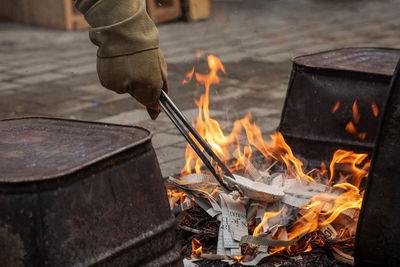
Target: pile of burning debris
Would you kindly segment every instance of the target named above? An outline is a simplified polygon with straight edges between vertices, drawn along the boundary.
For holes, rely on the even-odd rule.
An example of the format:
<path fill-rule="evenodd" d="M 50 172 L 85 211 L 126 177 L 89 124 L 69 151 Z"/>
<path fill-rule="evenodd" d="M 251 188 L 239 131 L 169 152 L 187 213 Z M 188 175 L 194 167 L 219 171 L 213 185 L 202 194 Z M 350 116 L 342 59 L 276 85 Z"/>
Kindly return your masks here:
<path fill-rule="evenodd" d="M 200 159 L 189 145 L 186 151 L 186 164 L 182 171 L 180 178 L 168 177 L 167 187 L 170 204 L 173 213 L 176 217 L 183 240 L 183 254 L 187 257 L 184 262 L 187 266 L 201 264 L 201 260 L 212 261 L 222 261 L 230 264 L 255 265 L 277 255 L 298 259 L 304 257 L 304 253 L 328 248 L 338 261 L 353 265 L 354 260 L 352 253 L 359 212 L 361 207 L 366 179 L 370 162 L 367 154 L 359 154 L 339 149 L 332 155 L 331 163 L 321 162 L 320 168 L 315 168 L 305 171 L 302 161 L 295 157 L 292 151 L 279 132 L 271 135 L 269 141 L 264 139 L 258 126 L 251 123 L 251 114 L 235 122 L 232 131 L 229 135 L 224 135 L 217 121 L 210 118 L 208 106 L 210 85 L 219 82 L 218 71 L 226 72 L 219 59 L 210 54 L 208 61 L 210 72 L 205 75 L 192 72 L 188 73 L 185 83 L 195 74 L 197 81 L 205 85 L 205 93 L 198 102 L 199 114 L 194 125 L 199 133 L 234 175 L 234 179 L 224 175 L 225 188 L 220 185 L 209 172 L 205 170 Z"/>

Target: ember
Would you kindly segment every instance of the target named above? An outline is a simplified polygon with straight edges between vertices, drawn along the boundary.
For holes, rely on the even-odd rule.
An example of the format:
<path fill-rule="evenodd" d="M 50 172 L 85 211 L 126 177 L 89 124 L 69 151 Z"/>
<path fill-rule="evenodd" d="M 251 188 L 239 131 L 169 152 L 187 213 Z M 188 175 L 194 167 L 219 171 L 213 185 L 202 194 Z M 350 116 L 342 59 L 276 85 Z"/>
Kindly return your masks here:
<path fill-rule="evenodd" d="M 198 74 L 194 68 L 187 75 L 183 83 L 188 83 L 194 74 L 197 81 L 205 86 L 205 92 L 196 103 L 199 109 L 198 117 L 193 124 L 198 132 L 208 143 L 213 150 L 226 164 L 230 171 L 234 174 L 234 178 L 225 176 L 225 181 L 235 190 L 231 192 L 225 191 L 203 167 L 200 159 L 189 145 L 186 150 L 186 164 L 182 170 L 180 179 L 170 177 L 167 181 L 171 208 L 177 217 L 182 231 L 191 232 L 191 259 L 223 260 L 232 263 L 239 262 L 245 265 L 255 265 L 274 254 L 293 257 L 324 248 L 333 250 L 333 255 L 348 264 L 354 260 L 348 252 L 354 243 L 355 232 L 364 193 L 363 187 L 370 163 L 367 154 L 360 154 L 339 149 L 333 155 L 328 169 L 323 161 L 320 169 L 305 170 L 302 161 L 295 156 L 279 131 L 272 135 L 268 141 L 264 139 L 258 126 L 251 122 L 251 113 L 235 122 L 231 134 L 225 135 L 218 122 L 210 117 L 209 106 L 210 85 L 219 83 L 218 71 L 226 72 L 218 57 L 212 55 L 208 57 L 209 74 Z M 356 100 L 354 101 L 352 119 L 347 125 L 345 130 L 357 135 L 361 139 L 365 139 L 366 133 L 358 133 L 355 127 L 360 119 Z M 207 218 L 196 215 L 200 208 L 207 213 Z M 338 101 L 331 112 L 334 113 L 341 106 Z M 372 111 L 378 113 L 376 105 L 372 105 Z M 185 243 L 184 250 L 189 246 Z"/>

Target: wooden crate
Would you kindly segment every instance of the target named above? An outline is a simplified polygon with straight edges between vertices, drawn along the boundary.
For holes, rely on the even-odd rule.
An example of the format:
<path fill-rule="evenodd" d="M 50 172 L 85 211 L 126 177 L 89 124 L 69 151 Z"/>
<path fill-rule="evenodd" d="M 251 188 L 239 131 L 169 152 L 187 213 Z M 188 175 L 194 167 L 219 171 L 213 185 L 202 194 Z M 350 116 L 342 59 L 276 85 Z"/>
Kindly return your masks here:
<path fill-rule="evenodd" d="M 211 0 L 182 0 L 182 5 L 184 14 L 183 18 L 187 21 L 195 21 L 199 20 L 204 19 L 210 16 L 212 9 L 211 10 L 212 5 Z"/>
<path fill-rule="evenodd" d="M 147 11 L 152 20 L 156 23 L 161 23 L 170 21 L 175 20 L 181 17 L 182 15 L 182 11 L 181 7 L 180 0 L 146 0 L 147 6 Z"/>
<path fill-rule="evenodd" d="M 15 22 L 24 23 L 25 21 L 25 12 L 28 1 L 26 0 L 0 0 L 0 21 L 11 21 Z"/>
<path fill-rule="evenodd" d="M 89 26 L 81 13 L 74 8 L 73 0 L 0 0 L 2 5 L 0 13 L 0 20 L 7 21 L 13 21 L 27 24 L 47 27 L 68 30 L 77 30 L 87 28 Z"/>

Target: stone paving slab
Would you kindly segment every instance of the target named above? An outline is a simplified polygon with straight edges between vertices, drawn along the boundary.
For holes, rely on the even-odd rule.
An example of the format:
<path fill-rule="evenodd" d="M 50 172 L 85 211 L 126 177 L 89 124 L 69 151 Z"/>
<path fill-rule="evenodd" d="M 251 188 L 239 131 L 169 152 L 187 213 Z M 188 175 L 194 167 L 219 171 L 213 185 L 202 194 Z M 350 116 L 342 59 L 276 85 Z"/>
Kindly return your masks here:
<path fill-rule="evenodd" d="M 207 64 L 204 56 L 199 60 L 196 55 L 201 51 L 205 55 L 212 53 L 221 58 L 227 73 L 221 75 L 221 84 L 212 86 L 210 94 L 210 108 L 212 117 L 216 118 L 226 133 L 232 129 L 234 120 L 240 119 L 251 111 L 254 121 L 259 125 L 264 135 L 273 132 L 278 125 L 291 69 L 290 57 L 348 46 L 371 46 L 400 47 L 400 18 L 398 10 L 400 0 L 383 0 L 379 1 L 365 0 L 343 1 L 309 0 L 282 0 L 276 1 L 254 0 L 214 0 L 213 13 L 209 19 L 193 23 L 175 22 L 159 25 L 161 47 L 168 63 L 170 95 L 185 114 L 192 120 L 197 116 L 197 108 L 194 102 L 204 91 L 203 87 L 194 82 L 184 85 L 180 84 L 194 64 L 198 73 L 207 73 Z M 0 118 L 39 115 L 126 124 L 131 125 L 135 124 L 149 128 L 154 134 L 153 142 L 164 177 L 179 173 L 184 164 L 185 141 L 165 115 L 161 114 L 157 121 L 150 120 L 144 108 L 127 94 L 120 95 L 102 88 L 96 75 L 96 47 L 90 43 L 87 31 L 68 32 L 8 23 L 0 23 Z"/>
<path fill-rule="evenodd" d="M 103 122 L 112 123 L 133 124 L 139 123 L 139 122 L 148 120 L 148 114 L 146 110 L 142 109 L 138 110 L 133 110 L 125 112 L 122 112 L 116 115 L 108 117 L 103 118 L 99 121 Z"/>

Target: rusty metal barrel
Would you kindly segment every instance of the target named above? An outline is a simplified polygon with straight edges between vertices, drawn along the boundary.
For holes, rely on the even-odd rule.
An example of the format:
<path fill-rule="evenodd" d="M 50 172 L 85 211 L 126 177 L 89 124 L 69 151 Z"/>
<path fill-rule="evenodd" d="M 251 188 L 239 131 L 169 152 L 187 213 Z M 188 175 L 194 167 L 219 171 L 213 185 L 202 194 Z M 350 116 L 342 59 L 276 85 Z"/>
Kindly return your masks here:
<path fill-rule="evenodd" d="M 400 195 L 399 191 L 400 185 L 400 159 L 399 155 L 400 151 L 400 62 L 398 63 L 390 88 L 390 91 L 388 96 L 379 129 L 378 136 L 372 159 L 371 167 L 368 178 L 367 188 L 364 197 L 357 230 L 355 253 L 355 258 L 357 266 L 400 266 Z"/>
<path fill-rule="evenodd" d="M 24 118 L 0 120 L 0 261 L 2 266 L 155 266 L 177 265 L 180 260 L 180 251 L 175 241 L 174 219 L 170 211 L 163 181 L 157 159 L 151 143 L 151 133 L 143 128 L 99 123 L 43 118 Z"/>
<path fill-rule="evenodd" d="M 375 116 L 372 106 L 374 103 L 378 109 L 383 110 L 388 93 L 389 86 L 396 64 L 400 57 L 400 50 L 384 48 L 360 48 L 345 48 L 297 57 L 293 59 L 293 66 L 281 119 L 279 130 L 296 155 L 300 156 L 308 160 L 310 165 L 318 165 L 321 160 L 330 161 L 333 154 L 338 148 L 372 154 L 378 127 L 379 116 Z M 345 130 L 349 122 L 353 120 L 353 107 L 355 100 L 358 110 L 359 120 L 355 126 L 358 133 L 365 133 L 365 139 L 360 137 Z"/>

